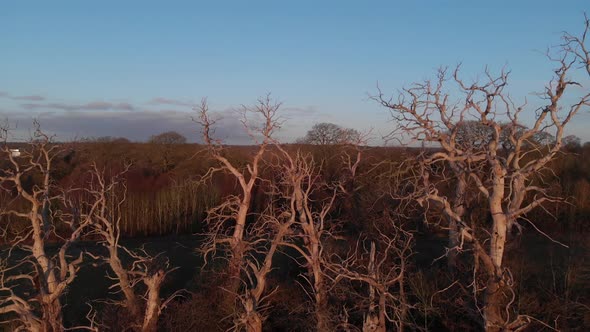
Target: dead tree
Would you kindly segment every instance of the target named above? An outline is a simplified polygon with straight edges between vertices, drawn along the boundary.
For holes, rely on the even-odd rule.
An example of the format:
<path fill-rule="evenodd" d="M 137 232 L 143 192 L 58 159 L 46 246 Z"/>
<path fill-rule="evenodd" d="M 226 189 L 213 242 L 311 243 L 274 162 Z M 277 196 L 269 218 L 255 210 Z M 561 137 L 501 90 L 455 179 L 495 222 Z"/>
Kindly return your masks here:
<path fill-rule="evenodd" d="M 116 282 L 110 288 L 116 288 L 124 295 L 124 301 L 114 303 L 127 309 L 131 317 L 131 327 L 137 331 L 148 332 L 156 331 L 159 317 L 162 310 L 178 293 L 174 294 L 162 302 L 160 291 L 167 274 L 175 269 L 169 269 L 168 259 L 160 255 L 153 256 L 149 254 L 142 248 L 135 250 L 131 250 L 120 244 L 122 212 L 121 208 L 125 202 L 127 193 L 126 185 L 122 177 L 128 170 L 130 165 L 125 166 L 124 170 L 120 173 L 108 176 L 104 169 L 100 170 L 96 165 L 92 163 L 91 176 L 91 181 L 86 191 L 90 197 L 90 201 L 95 207 L 94 212 L 91 216 L 93 220 L 92 226 L 94 235 L 98 235 L 100 243 L 108 250 L 108 256 L 98 258 L 106 261 L 115 275 L 110 278 Z M 121 254 L 128 256 L 131 262 L 127 267 L 122 260 Z M 139 284 L 143 284 L 144 289 L 143 294 Z"/>
<path fill-rule="evenodd" d="M 237 293 L 239 286 L 239 279 L 241 267 L 244 262 L 244 255 L 246 251 L 245 233 L 247 220 L 250 213 L 253 191 L 260 178 L 260 169 L 263 157 L 272 141 L 272 136 L 280 127 L 281 123 L 277 113 L 282 105 L 272 101 L 268 94 L 265 98 L 261 98 L 255 106 L 251 107 L 242 106 L 240 112 L 243 128 L 257 146 L 257 150 L 248 163 L 243 167 L 234 164 L 225 156 L 222 142 L 214 137 L 216 122 L 211 116 L 207 102 L 204 98 L 198 109 L 199 114 L 198 121 L 202 128 L 202 138 L 210 156 L 218 162 L 219 166 L 210 169 L 205 178 L 219 172 L 233 176 L 238 183 L 240 190 L 239 194 L 226 197 L 222 204 L 209 211 L 207 221 L 209 228 L 208 239 L 202 247 L 205 257 L 216 252 L 218 248 L 229 248 L 229 274 L 233 284 L 230 288 L 230 292 Z M 262 122 L 261 126 L 251 125 L 253 120 Z"/>
<path fill-rule="evenodd" d="M 7 260 L 3 259 L 0 266 L 0 314 L 4 317 L 14 314 L 17 316 L 13 319 L 9 318 L 1 320 L 3 324 L 16 324 L 16 331 L 43 331 L 43 322 L 41 318 L 38 314 L 35 307 L 35 299 L 28 298 L 22 295 L 17 294 L 16 286 L 27 287 L 33 289 L 35 288 L 35 280 L 32 275 L 25 273 L 13 272 L 23 265 L 24 262 L 10 267 Z M 30 261 L 24 261 L 28 264 L 34 264 Z"/>
<path fill-rule="evenodd" d="M 445 69 L 440 69 L 436 80 L 417 83 L 402 90 L 397 98 L 386 98 L 381 92 L 374 98 L 383 106 L 387 108 L 398 125 L 396 132 L 403 132 L 413 139 L 431 144 L 432 149 L 417 160 L 419 172 L 414 197 L 423 207 L 440 209 L 446 217 L 457 225 L 458 241 L 453 249 L 460 251 L 469 246 L 473 250 L 475 265 L 474 275 L 485 278 L 485 287 L 479 287 L 477 282 L 473 281 L 474 294 L 483 293 L 482 317 L 486 331 L 517 330 L 532 320 L 530 316 L 515 314 L 510 307 L 515 295 L 511 287 L 514 282 L 504 260 L 509 231 L 514 227 L 519 228 L 523 222 L 537 229 L 534 221 L 527 219 L 527 213 L 550 202 L 558 202 L 558 198 L 551 196 L 545 188 L 535 185 L 533 181 L 542 176 L 545 168 L 561 149 L 565 127 L 582 108 L 589 105 L 590 95 L 587 90 L 580 95 L 575 93 L 570 97 L 578 99 L 570 104 L 565 104 L 564 94 L 573 86 L 581 86 L 569 78 L 571 70 L 579 64 L 588 69 L 588 53 L 584 51 L 585 37 L 588 31 L 588 19 L 583 37 L 577 38 L 566 35 L 566 43 L 555 56 L 549 58 L 557 64 L 554 76 L 540 95 L 547 105 L 532 110 L 525 102 L 518 106 L 505 90 L 508 80 L 509 72 L 503 71 L 495 77 L 486 69 L 483 81 L 468 83 L 460 78 L 458 67 L 450 76 Z M 457 191 L 464 191 L 460 187 L 465 184 L 465 192 L 483 199 L 488 214 L 492 221 L 490 227 L 484 231 L 475 229 L 468 224 L 459 208 L 462 202 L 447 198 L 440 184 L 445 180 L 432 171 L 435 163 L 456 167 L 461 178 L 455 185 Z M 490 135 L 479 149 L 463 149 L 456 138 L 465 121 L 475 121 L 488 128 Z M 554 140 L 541 147 L 527 144 L 536 134 L 551 132 Z M 530 110 L 535 121 L 528 127 L 522 125 L 520 117 Z M 449 89 L 456 89 L 462 93 L 462 98 L 452 98 Z M 507 140 L 511 144 L 501 144 Z"/>
<path fill-rule="evenodd" d="M 393 325 L 397 331 L 404 331 L 407 314 L 409 306 L 405 290 L 405 282 L 407 273 L 408 259 L 412 253 L 412 234 L 404 230 L 392 220 L 390 215 L 386 221 L 387 229 L 382 230 L 377 227 L 378 236 L 375 240 L 358 241 L 355 249 L 346 257 L 334 256 L 327 266 L 332 273 L 335 281 L 346 280 L 363 284 L 368 287 L 368 294 L 361 294 L 361 297 L 367 298 L 368 308 L 358 308 L 365 310 L 362 331 L 366 332 L 391 330 L 387 324 Z M 370 241 L 369 248 L 365 247 Z"/>
<path fill-rule="evenodd" d="M 318 330 L 325 330 L 330 328 L 327 293 L 328 286 L 324 275 L 323 244 L 331 228 L 323 226 L 341 186 L 336 185 L 328 190 L 330 195 L 324 204 L 320 205 L 320 212 L 316 212 L 318 207 L 313 205 L 311 196 L 316 190 L 325 189 L 319 182 L 320 177 L 319 170 L 311 157 L 302 153 L 298 150 L 293 153 L 288 151 L 275 140 L 271 140 L 276 150 L 274 163 L 269 166 L 276 178 L 265 181 L 270 189 L 266 195 L 271 198 L 267 208 L 257 216 L 257 221 L 250 227 L 247 235 L 248 249 L 244 271 L 244 295 L 240 296 L 243 312 L 239 317 L 237 326 L 246 327 L 247 331 L 260 331 L 265 317 L 260 313 L 267 308 L 261 305 L 262 300 L 271 296 L 274 291 L 266 292 L 267 278 L 272 269 L 272 258 L 281 247 L 295 248 L 304 260 L 308 273 L 305 278 L 311 286 L 315 305 L 315 314 Z"/>
<path fill-rule="evenodd" d="M 0 171 L 0 187 L 10 189 L 16 192 L 14 199 L 4 203 L 0 208 L 0 217 L 13 221 L 5 226 L 4 236 L 9 245 L 4 263 L 5 269 L 2 274 L 3 294 L 0 300 L 3 305 L 0 309 L 0 313 L 15 313 L 25 329 L 36 331 L 60 331 L 64 329 L 62 321 L 62 297 L 75 278 L 83 260 L 83 251 L 71 258 L 71 247 L 87 230 L 92 222 L 89 216 L 62 210 L 70 208 L 68 194 L 55 187 L 52 177 L 54 160 L 60 151 L 59 145 L 51 142 L 51 138 L 40 130 L 39 125 L 35 121 L 35 130 L 28 149 L 22 151 L 20 156 L 13 156 L 6 142 L 8 129 L 3 127 L 1 135 L 5 143 L 0 147 L 0 151 L 8 163 L 8 167 Z M 34 296 L 30 297 L 19 295 L 15 288 L 21 281 L 24 288 L 27 282 Z M 22 272 L 9 266 L 13 260 L 24 262 L 33 267 Z M 24 230 L 16 234 L 10 234 L 12 223 L 17 220 L 24 222 Z M 58 243 L 56 253 L 48 249 L 50 239 Z M 24 253 L 25 257 L 19 260 L 11 255 L 18 251 Z M 27 179 L 38 177 L 39 181 L 31 185 L 26 183 Z M 70 229 L 58 233 L 57 228 L 60 223 Z M 16 274 L 10 275 L 13 270 Z"/>
<path fill-rule="evenodd" d="M 243 279 L 244 289 L 243 294 L 239 297 L 242 307 L 238 315 L 235 328 L 253 332 L 262 331 L 262 326 L 265 319 L 263 313 L 268 307 L 263 301 L 269 298 L 276 289 L 269 292 L 267 288 L 267 278 L 272 269 L 272 261 L 275 254 L 289 241 L 288 237 L 294 234 L 294 227 L 298 220 L 297 205 L 301 198 L 300 189 L 300 183 L 305 175 L 302 171 L 301 166 L 302 155 L 298 152 L 294 158 L 277 142 L 273 140 L 280 153 L 275 156 L 275 163 L 269 166 L 277 177 L 272 180 L 266 180 L 269 189 L 266 193 L 270 200 L 266 209 L 256 216 L 257 220 L 251 227 L 248 233 L 249 250 L 245 259 Z"/>
<path fill-rule="evenodd" d="M 314 311 L 317 331 L 331 330 L 331 320 L 328 301 L 328 292 L 329 286 L 325 276 L 325 241 L 332 236 L 331 232 L 333 227 L 327 224 L 329 216 L 337 196 L 340 192 L 339 185 L 330 186 L 321 182 L 320 167 L 316 165 L 311 156 L 303 154 L 299 150 L 293 155 L 279 145 L 277 145 L 284 161 L 284 177 L 292 189 L 293 193 L 292 213 L 296 216 L 292 230 L 281 244 L 296 250 L 301 257 L 308 272 L 305 278 L 311 288 L 315 306 Z M 326 191 L 324 199 L 318 199 L 311 196 L 322 190 Z"/>
<path fill-rule="evenodd" d="M 291 228 L 295 221 L 295 215 L 290 208 L 277 208 L 273 201 L 267 210 L 261 213 L 260 219 L 251 231 L 249 237 L 251 250 L 247 253 L 243 279 L 245 285 L 243 294 L 239 297 L 242 307 L 237 313 L 236 330 L 243 328 L 249 332 L 261 332 L 265 318 L 264 312 L 269 308 L 266 301 L 276 290 L 267 290 L 268 277 L 273 268 L 273 259 L 287 235 L 291 232 Z M 294 196 L 289 199 L 289 206 L 294 207 Z"/>

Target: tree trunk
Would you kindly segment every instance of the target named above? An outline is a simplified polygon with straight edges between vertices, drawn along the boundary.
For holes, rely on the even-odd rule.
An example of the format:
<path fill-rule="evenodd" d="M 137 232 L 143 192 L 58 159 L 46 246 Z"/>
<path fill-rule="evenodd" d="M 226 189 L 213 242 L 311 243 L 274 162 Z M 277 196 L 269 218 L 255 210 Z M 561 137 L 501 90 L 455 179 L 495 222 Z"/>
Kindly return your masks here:
<path fill-rule="evenodd" d="M 330 323 L 327 298 L 322 271 L 322 268 L 320 258 L 320 252 L 318 240 L 312 237 L 310 240 L 310 244 L 312 261 L 312 266 L 310 266 L 311 273 L 314 279 L 314 287 L 316 304 L 316 320 L 318 331 L 330 331 Z"/>
<path fill-rule="evenodd" d="M 229 314 L 235 311 L 236 299 L 240 291 L 241 281 L 241 270 L 244 258 L 244 243 L 243 236 L 246 225 L 247 217 L 250 205 L 251 197 L 251 193 L 244 193 L 245 196 L 240 205 L 236 218 L 235 228 L 232 236 L 229 261 L 227 268 L 227 279 L 223 284 L 224 291 L 222 307 Z"/>
<path fill-rule="evenodd" d="M 502 280 L 503 268 L 503 257 L 505 249 L 507 228 L 507 218 L 503 210 L 502 203 L 504 195 L 504 178 L 501 172 L 494 173 L 494 189 L 492 194 L 489 199 L 490 211 L 493 221 L 492 235 L 490 243 L 490 256 L 493 266 L 494 271 L 489 271 L 492 267 L 487 267 L 489 278 L 485 294 L 484 313 L 484 320 L 486 332 L 501 331 L 505 322 L 502 317 L 502 313 L 504 309 L 503 302 L 504 302 L 502 289 L 504 285 Z"/>
<path fill-rule="evenodd" d="M 43 297 L 42 310 L 43 308 L 43 325 L 42 330 L 45 332 L 58 332 L 63 331 L 63 324 L 62 311 L 61 304 L 58 299 L 51 301 L 48 294 Z"/>
<path fill-rule="evenodd" d="M 460 244 L 460 240 L 459 236 L 460 232 L 458 225 L 455 219 L 449 217 L 449 234 L 448 245 L 450 249 L 447 260 L 449 269 L 453 274 L 455 270 L 457 265 L 457 255 L 458 253 L 457 248 Z M 467 184 L 464 175 L 458 177 L 457 186 L 455 190 L 455 196 L 453 202 L 453 209 L 457 216 L 463 219 L 465 212 L 465 193 Z"/>
<path fill-rule="evenodd" d="M 492 276 L 488 282 L 485 294 L 484 319 L 485 329 L 486 332 L 497 332 L 504 331 L 505 319 L 502 314 L 504 307 L 504 298 L 502 290 L 503 283 L 498 276 Z"/>
<path fill-rule="evenodd" d="M 153 275 L 145 278 L 144 281 L 148 289 L 148 294 L 143 325 L 142 328 L 142 332 L 157 332 L 157 325 L 160 313 L 160 290 L 161 284 L 165 277 L 165 273 L 163 270 L 159 270 Z"/>
<path fill-rule="evenodd" d="M 133 317 L 134 321 L 140 317 L 140 310 L 135 293 L 130 283 L 127 272 L 123 267 L 115 248 L 109 248 L 110 256 L 108 261 L 111 268 L 117 276 L 121 290 L 125 297 L 125 303 L 129 312 Z"/>
<path fill-rule="evenodd" d="M 221 283 L 224 290 L 222 296 L 222 308 L 228 315 L 234 312 L 236 308 L 236 300 L 239 293 L 240 295 L 241 279 L 241 272 L 244 256 L 244 243 L 240 240 L 238 243 L 232 244 L 231 255 L 227 269 L 226 280 Z"/>
<path fill-rule="evenodd" d="M 63 330 L 62 312 L 62 308 L 59 297 L 60 294 L 56 294 L 59 281 L 54 266 L 46 254 L 45 249 L 45 242 L 43 237 L 41 228 L 43 222 L 42 218 L 38 215 L 36 206 L 31 211 L 31 218 L 33 229 L 33 246 L 32 253 L 40 267 L 39 278 L 41 279 L 39 287 L 42 293 L 41 302 L 43 325 L 42 330 L 49 332 L 57 332 Z"/>
<path fill-rule="evenodd" d="M 262 332 L 262 320 L 256 312 L 255 314 L 254 314 L 248 318 L 247 325 L 247 331 L 250 332 Z"/>
<path fill-rule="evenodd" d="M 327 300 L 323 290 L 320 290 L 316 295 L 316 306 L 315 310 L 316 322 L 316 327 L 317 331 L 332 331 L 329 317 L 329 313 L 327 309 Z"/>
<path fill-rule="evenodd" d="M 259 314 L 256 310 L 256 300 L 252 299 L 253 298 L 248 298 L 245 306 L 246 324 L 246 332 L 262 332 L 262 319 Z"/>

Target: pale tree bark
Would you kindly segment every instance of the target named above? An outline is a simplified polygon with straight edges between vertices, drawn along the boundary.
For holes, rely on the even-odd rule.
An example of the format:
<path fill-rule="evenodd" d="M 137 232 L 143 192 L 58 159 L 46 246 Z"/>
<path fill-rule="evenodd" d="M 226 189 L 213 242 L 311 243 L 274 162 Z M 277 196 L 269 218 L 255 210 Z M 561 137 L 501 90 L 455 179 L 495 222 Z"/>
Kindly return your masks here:
<path fill-rule="evenodd" d="M 24 331 L 43 331 L 43 322 L 36 312 L 31 301 L 20 296 L 15 293 L 13 288 L 16 284 L 33 288 L 35 282 L 33 276 L 26 274 L 12 274 L 11 270 L 19 268 L 19 266 L 9 267 L 7 261 L 3 260 L 0 266 L 0 294 L 2 294 L 0 300 L 0 315 L 5 315 L 15 313 L 18 317 L 19 328 Z M 9 320 L 3 320 L 2 323 L 9 323 Z"/>
<path fill-rule="evenodd" d="M 121 207 L 126 198 L 126 191 L 123 184 L 120 183 L 118 177 L 128 171 L 129 165 L 122 174 L 116 175 L 109 180 L 105 174 L 105 170 L 99 170 L 96 164 L 93 164 L 91 173 L 93 180 L 88 192 L 92 195 L 99 205 L 97 210 L 93 217 L 95 220 L 93 224 L 95 233 L 100 236 L 102 243 L 107 249 L 109 254 L 106 260 L 112 270 L 115 274 L 118 287 L 125 297 L 124 305 L 132 316 L 134 322 L 141 317 L 140 308 L 140 304 L 134 291 L 129 272 L 124 266 L 119 255 L 120 247 L 119 243 L 120 237 L 120 224 L 122 215 Z M 115 192 L 119 189 L 122 189 L 120 193 Z M 121 195 L 119 199 L 116 196 Z"/>
<path fill-rule="evenodd" d="M 244 268 L 245 274 L 243 282 L 246 286 L 243 293 L 239 298 L 243 309 L 237 312 L 238 316 L 236 330 L 242 327 L 249 332 L 262 332 L 263 324 L 266 318 L 265 313 L 269 306 L 265 302 L 273 295 L 276 289 L 269 292 L 267 288 L 268 278 L 273 266 L 272 261 L 285 237 L 291 232 L 291 227 L 295 222 L 295 216 L 288 207 L 284 207 L 280 208 L 275 211 L 275 203 L 270 203 L 268 209 L 262 213 L 256 229 L 252 230 L 251 238 L 253 243 L 252 254 L 246 258 L 247 261 Z M 263 259 L 258 259 L 256 255 L 264 254 Z M 292 196 L 290 199 L 291 205 L 295 204 Z"/>
<path fill-rule="evenodd" d="M 466 198 L 467 184 L 466 176 L 465 172 L 462 172 L 459 166 L 451 164 L 451 168 L 456 178 L 456 185 L 452 204 L 454 213 L 462 219 L 464 219 L 466 206 L 467 202 Z M 459 226 L 455 220 L 455 219 L 446 217 L 449 219 L 448 251 L 448 265 L 451 271 L 454 272 L 457 266 L 458 252 L 457 248 L 459 247 L 460 241 Z"/>
<path fill-rule="evenodd" d="M 22 261 L 28 261 L 34 268 L 29 273 L 31 284 L 37 293 L 35 297 L 26 299 L 13 293 L 1 300 L 5 305 L 0 311 L 16 313 L 27 329 L 43 331 L 63 331 L 61 298 L 65 293 L 68 286 L 74 281 L 83 259 L 83 252 L 74 258 L 70 257 L 70 248 L 73 243 L 79 240 L 89 227 L 91 220 L 88 215 L 72 213 L 60 209 L 72 208 L 68 193 L 61 191 L 54 186 L 51 175 L 53 168 L 53 161 L 60 151 L 60 146 L 51 142 L 51 138 L 43 133 L 36 122 L 34 136 L 27 150 L 22 152 L 20 156 L 13 156 L 5 141 L 0 151 L 9 162 L 9 168 L 0 171 L 0 184 L 5 188 L 14 188 L 17 193 L 16 199 L 24 203 L 26 210 L 16 210 L 8 203 L 0 207 L 0 216 L 14 218 L 19 218 L 28 222 L 26 230 L 20 235 L 6 239 L 10 245 L 9 255 L 14 250 L 23 250 L 28 256 Z M 48 239 L 53 236 L 58 239 L 59 245 L 56 254 L 48 254 Z M 69 234 L 57 234 L 55 227 L 56 218 L 70 227 Z M 24 178 L 38 174 L 41 180 L 29 189 L 23 184 Z M 22 277 L 3 275 L 5 291 L 11 289 L 9 283 Z M 0 136 L 6 141 L 8 128 L 3 127 Z M 39 311 L 31 304 L 37 301 Z M 11 227 L 9 223 L 5 233 Z"/>
<path fill-rule="evenodd" d="M 534 185 L 533 181 L 542 175 L 547 165 L 562 148 L 565 127 L 580 110 L 590 105 L 590 94 L 587 88 L 581 93 L 569 88 L 581 85 L 568 78 L 574 68 L 583 67 L 588 75 L 589 54 L 585 47 L 585 40 L 590 24 L 586 18 L 585 30 L 581 37 L 566 35 L 558 56 L 548 56 L 557 66 L 554 76 L 540 95 L 547 105 L 533 110 L 534 119 L 529 128 L 520 123 L 520 118 L 529 108 L 526 103 L 518 106 L 505 90 L 509 73 L 503 70 L 497 77 L 486 71 L 482 82 L 465 83 L 459 76 L 459 66 L 450 77 L 445 69 L 440 69 L 436 80 L 417 83 L 403 90 L 397 99 L 385 98 L 381 92 L 374 98 L 388 109 L 398 124 L 397 133 L 404 133 L 409 138 L 435 145 L 437 149 L 428 151 L 417 159 L 416 191 L 406 198 L 415 198 L 425 209 L 436 208 L 449 220 L 449 251 L 461 252 L 465 246 L 472 246 L 476 261 L 474 275 L 486 278 L 486 290 L 474 289 L 474 294 L 482 294 L 482 311 L 483 325 L 487 331 L 515 330 L 529 323 L 532 317 L 515 312 L 510 306 L 516 296 L 511 286 L 514 282 L 505 261 L 509 233 L 514 228 L 522 229 L 521 223 L 526 222 L 538 231 L 535 222 L 526 218 L 527 213 L 549 202 L 558 202 L 559 198 L 550 196 L 545 188 Z M 491 226 L 484 232 L 479 232 L 467 223 L 464 203 L 471 198 L 486 200 L 484 206 L 492 221 Z M 477 123 L 486 133 L 481 141 L 467 146 L 458 136 L 468 122 Z M 456 180 L 454 198 L 448 199 L 443 193 L 443 184 L 449 180 L 444 172 L 433 172 L 433 165 L 445 165 L 450 167 Z M 554 141 L 532 144 L 534 139 L 551 132 Z M 463 94 L 459 98 L 448 95 L 449 85 Z M 565 100 L 575 100 L 568 105 Z M 478 287 L 475 281 L 470 287 Z"/>
<path fill-rule="evenodd" d="M 284 181 L 288 183 L 291 188 L 293 197 L 291 212 L 295 217 L 294 230 L 285 240 L 282 245 L 295 249 L 301 256 L 308 271 L 306 277 L 308 284 L 311 285 L 315 308 L 314 309 L 317 331 L 327 331 L 332 329 L 332 322 L 328 300 L 328 281 L 325 276 L 325 264 L 324 241 L 332 236 L 331 227 L 327 225 L 329 216 L 337 196 L 341 191 L 340 186 L 330 187 L 320 182 L 320 168 L 315 163 L 311 156 L 302 154 L 298 149 L 294 155 L 279 145 L 277 146 L 284 161 Z M 312 193 L 321 189 L 327 190 L 328 197 L 321 202 L 313 201 Z"/>
<path fill-rule="evenodd" d="M 158 269 L 155 273 L 148 273 L 141 279 L 147 288 L 146 305 L 143 323 L 141 330 L 143 332 L 153 332 L 157 331 L 157 325 L 162 308 L 160 294 L 161 285 L 165 278 L 167 272 L 162 269 Z"/>
<path fill-rule="evenodd" d="M 245 253 L 248 249 L 248 244 L 245 238 L 246 223 L 250 214 L 252 200 L 255 187 L 260 180 L 260 168 L 265 154 L 273 139 L 273 134 L 280 128 L 281 122 L 277 114 L 282 104 L 273 102 L 268 94 L 266 97 L 259 99 L 257 104 L 252 107 L 243 106 L 239 111 L 244 129 L 258 148 L 245 167 L 234 165 L 224 154 L 223 142 L 214 137 L 215 125 L 216 121 L 212 116 L 205 98 L 198 108 L 198 122 L 202 128 L 202 138 L 209 154 L 220 166 L 211 168 L 202 180 L 208 179 L 214 174 L 220 172 L 233 176 L 239 185 L 239 194 L 226 197 L 221 205 L 209 210 L 207 221 L 209 228 L 208 239 L 201 248 L 207 261 L 209 255 L 215 254 L 219 248 L 225 246 L 229 247 L 229 284 L 226 289 L 235 296 L 230 296 L 228 305 L 233 305 L 235 297 L 239 292 L 240 280 L 240 272 L 244 262 Z M 251 121 L 261 121 L 263 125 L 253 125 Z M 231 230 L 231 236 L 226 236 L 227 230 Z"/>

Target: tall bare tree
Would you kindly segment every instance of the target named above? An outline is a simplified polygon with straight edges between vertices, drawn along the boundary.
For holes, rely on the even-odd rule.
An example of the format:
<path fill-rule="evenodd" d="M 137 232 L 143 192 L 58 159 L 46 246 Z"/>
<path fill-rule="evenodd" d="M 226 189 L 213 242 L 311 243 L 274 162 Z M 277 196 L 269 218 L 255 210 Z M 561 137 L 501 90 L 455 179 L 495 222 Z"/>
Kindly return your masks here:
<path fill-rule="evenodd" d="M 251 213 L 251 206 L 255 187 L 260 180 L 260 175 L 263 158 L 269 147 L 273 142 L 273 136 L 280 127 L 281 121 L 278 114 L 281 104 L 274 102 L 268 94 L 267 96 L 259 99 L 253 107 L 244 106 L 238 111 L 244 129 L 257 147 L 256 151 L 247 164 L 243 166 L 232 163 L 225 154 L 223 143 L 214 136 L 216 120 L 212 118 L 207 101 L 203 99 L 197 110 L 199 112 L 198 121 L 202 128 L 202 138 L 210 156 L 218 162 L 218 167 L 211 168 L 204 178 L 209 177 L 216 173 L 221 172 L 232 175 L 239 184 L 239 194 L 226 197 L 220 205 L 212 209 L 208 213 L 207 221 L 209 230 L 208 239 L 202 247 L 206 259 L 210 254 L 214 254 L 220 248 L 228 252 L 230 285 L 228 290 L 236 295 L 239 291 L 241 266 L 245 263 L 244 256 L 248 249 L 248 242 L 245 235 L 248 217 Z M 261 125 L 253 124 L 258 121 Z"/>
<path fill-rule="evenodd" d="M 473 250 L 475 265 L 474 275 L 484 278 L 484 288 L 473 282 L 474 294 L 483 293 L 482 315 L 486 331 L 515 330 L 527 325 L 533 318 L 514 312 L 511 306 L 515 296 L 512 286 L 514 281 L 504 260 L 510 229 L 521 226 L 524 221 L 537 230 L 534 220 L 527 219 L 527 213 L 550 202 L 558 202 L 558 198 L 551 196 L 546 189 L 535 184 L 535 180 L 544 175 L 544 169 L 560 150 L 563 144 L 564 130 L 576 113 L 589 105 L 590 94 L 586 88 L 582 93 L 570 87 L 582 85 L 569 78 L 579 64 L 590 74 L 589 57 L 585 44 L 589 26 L 587 18 L 582 37 L 564 35 L 565 44 L 549 57 L 556 65 L 554 77 L 548 82 L 543 93 L 539 94 L 547 105 L 531 109 L 526 102 L 518 105 L 506 91 L 509 73 L 503 70 L 496 77 L 486 70 L 483 80 L 468 83 L 460 77 L 458 66 L 450 76 L 446 69 L 439 69 L 436 80 L 417 83 L 401 91 L 397 97 L 386 97 L 380 92 L 374 99 L 388 109 L 398 125 L 396 132 L 402 132 L 413 139 L 427 143 L 432 147 L 418 158 L 416 190 L 414 197 L 423 207 L 440 209 L 450 221 L 450 229 L 456 229 L 456 238 L 452 239 L 452 250 L 462 251 L 467 245 Z M 484 220 L 482 230 L 469 224 L 465 216 L 464 205 L 466 194 L 483 200 L 491 222 L 488 228 Z M 476 121 L 479 126 L 485 126 L 489 136 L 477 146 L 466 147 L 460 139 L 460 134 L 468 121 Z M 447 198 L 442 183 L 448 183 L 444 172 L 439 172 L 440 165 L 451 167 L 455 191 L 454 198 Z M 549 132 L 554 139 L 543 146 L 532 146 L 528 143 L 533 137 Z M 530 127 L 523 126 L 520 119 L 527 113 L 535 119 Z M 454 98 L 449 91 L 461 91 L 462 98 Z M 569 98 L 564 97 L 567 90 Z M 572 103 L 565 102 L 574 99 Z"/>
<path fill-rule="evenodd" d="M 336 198 L 340 192 L 340 186 L 323 183 L 320 172 L 322 165 L 317 165 L 312 157 L 297 150 L 294 155 L 277 144 L 284 160 L 283 176 L 291 188 L 293 197 L 291 208 L 294 209 L 291 213 L 296 216 L 291 232 L 285 238 L 281 245 L 292 248 L 298 252 L 303 261 L 303 265 L 307 270 L 307 275 L 304 276 L 311 289 L 315 306 L 314 311 L 317 330 L 323 331 L 332 329 L 328 298 L 329 281 L 326 277 L 325 254 L 325 241 L 331 237 L 335 223 L 330 223 L 330 217 Z M 320 191 L 325 191 L 325 197 L 319 199 L 313 196 Z"/>

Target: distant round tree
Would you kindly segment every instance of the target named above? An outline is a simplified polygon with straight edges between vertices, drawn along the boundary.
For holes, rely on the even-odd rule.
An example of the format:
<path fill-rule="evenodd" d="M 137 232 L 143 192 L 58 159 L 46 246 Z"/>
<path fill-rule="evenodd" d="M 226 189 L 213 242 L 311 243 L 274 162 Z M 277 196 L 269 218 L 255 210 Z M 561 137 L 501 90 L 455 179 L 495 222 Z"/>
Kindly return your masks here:
<path fill-rule="evenodd" d="M 581 140 L 580 138 L 574 135 L 569 135 L 563 138 L 563 144 L 566 149 L 571 150 L 576 150 L 581 148 L 582 147 Z"/>
<path fill-rule="evenodd" d="M 331 123 L 317 123 L 307 132 L 306 136 L 298 140 L 298 142 L 303 144 L 326 145 L 330 145 L 345 144 L 355 142 L 359 140 L 360 134 L 357 130 L 349 128 L 344 128 L 338 125 Z"/>
<path fill-rule="evenodd" d="M 150 140 L 149 141 L 150 143 L 161 144 L 183 144 L 187 141 L 186 137 L 174 131 L 170 131 L 159 134 L 151 136 Z"/>

